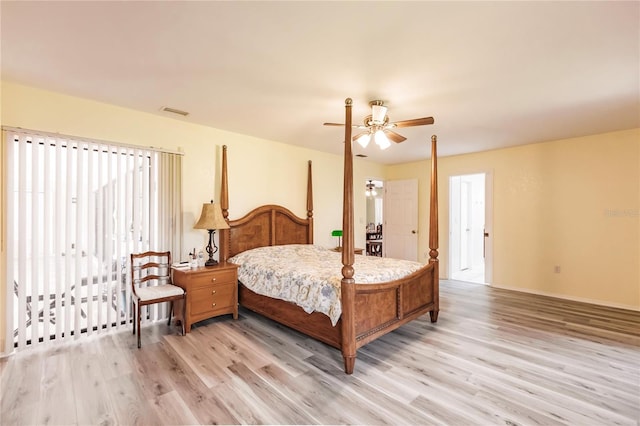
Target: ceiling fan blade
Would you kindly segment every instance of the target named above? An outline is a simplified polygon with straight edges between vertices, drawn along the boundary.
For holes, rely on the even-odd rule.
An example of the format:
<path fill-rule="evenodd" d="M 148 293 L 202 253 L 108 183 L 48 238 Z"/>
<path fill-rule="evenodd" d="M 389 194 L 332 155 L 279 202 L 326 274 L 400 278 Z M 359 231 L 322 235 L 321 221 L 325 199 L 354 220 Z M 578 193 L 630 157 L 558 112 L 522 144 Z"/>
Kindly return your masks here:
<path fill-rule="evenodd" d="M 397 133 L 390 130 L 385 130 L 384 132 L 387 137 L 394 142 L 398 143 L 402 142 L 406 140 L 406 137 L 403 136 Z"/>
<path fill-rule="evenodd" d="M 326 126 L 344 126 L 344 124 L 340 123 L 336 123 L 326 122 L 322 124 Z M 361 125 L 352 125 L 353 129 L 354 128 L 366 129 L 368 127 Z"/>
<path fill-rule="evenodd" d="M 408 120 L 399 121 L 392 123 L 393 127 L 399 128 L 400 127 L 406 127 L 426 125 L 434 124 L 434 120 L 433 117 L 423 117 L 425 118 L 420 118 Z"/>

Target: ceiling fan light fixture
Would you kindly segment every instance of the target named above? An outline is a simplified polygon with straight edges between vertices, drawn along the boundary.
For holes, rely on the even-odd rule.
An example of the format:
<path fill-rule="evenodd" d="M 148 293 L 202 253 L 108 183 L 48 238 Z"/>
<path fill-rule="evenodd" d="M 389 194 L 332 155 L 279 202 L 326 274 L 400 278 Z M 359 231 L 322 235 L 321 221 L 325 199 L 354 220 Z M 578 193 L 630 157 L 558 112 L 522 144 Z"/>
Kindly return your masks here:
<path fill-rule="evenodd" d="M 370 141 L 371 137 L 371 135 L 367 133 L 363 133 L 360 137 L 357 138 L 357 142 L 363 147 L 361 148 L 366 148 L 368 145 Z"/>
<path fill-rule="evenodd" d="M 381 150 L 385 150 L 391 146 L 391 143 L 387 137 L 382 130 L 377 130 L 374 134 L 374 138 L 375 142 L 379 147 Z"/>
<path fill-rule="evenodd" d="M 355 135 L 351 134 L 351 143 L 356 141 L 361 145 L 364 150 L 372 140 L 382 150 L 389 148 L 394 143 L 400 143 L 408 139 L 391 129 L 427 125 L 435 123 L 433 117 L 427 117 L 391 122 L 387 113 L 387 108 L 382 100 L 375 100 L 368 102 L 372 113 L 364 117 L 363 124 L 357 125 L 351 124 L 351 127 L 364 130 L 363 132 Z M 339 123 L 325 122 L 324 126 L 345 126 L 345 124 Z"/>
<path fill-rule="evenodd" d="M 365 194 L 367 197 L 376 196 L 377 194 L 376 187 L 372 180 L 369 180 L 367 184 L 365 185 L 366 187 Z"/>

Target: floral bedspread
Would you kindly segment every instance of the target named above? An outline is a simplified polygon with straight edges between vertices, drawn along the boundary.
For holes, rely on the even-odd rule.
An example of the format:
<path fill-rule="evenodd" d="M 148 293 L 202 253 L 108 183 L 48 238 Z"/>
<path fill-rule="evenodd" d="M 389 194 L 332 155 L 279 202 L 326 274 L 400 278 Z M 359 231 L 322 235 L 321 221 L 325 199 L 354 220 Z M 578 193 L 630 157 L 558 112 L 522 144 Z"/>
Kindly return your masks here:
<path fill-rule="evenodd" d="M 252 249 L 232 257 L 228 261 L 239 265 L 238 278 L 241 283 L 256 293 L 296 303 L 308 313 L 318 311 L 330 317 L 332 324 L 336 324 L 341 314 L 341 253 L 315 245 L 282 245 Z M 354 265 L 355 274 L 354 278 L 357 283 L 376 283 L 392 281 L 408 275 L 424 266 L 420 263 L 402 260 L 369 256 L 356 255 Z"/>

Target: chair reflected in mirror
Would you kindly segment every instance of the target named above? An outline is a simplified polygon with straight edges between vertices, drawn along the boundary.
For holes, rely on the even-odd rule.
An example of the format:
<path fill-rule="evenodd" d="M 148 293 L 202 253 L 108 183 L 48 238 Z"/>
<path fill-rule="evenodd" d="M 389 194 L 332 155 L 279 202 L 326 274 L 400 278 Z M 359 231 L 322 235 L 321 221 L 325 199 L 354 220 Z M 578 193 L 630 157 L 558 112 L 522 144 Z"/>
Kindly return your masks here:
<path fill-rule="evenodd" d="M 369 224 L 367 228 L 366 239 L 366 252 L 368 256 L 375 256 L 382 257 L 382 245 L 383 241 L 382 234 L 382 224 L 375 226 L 373 224 Z"/>

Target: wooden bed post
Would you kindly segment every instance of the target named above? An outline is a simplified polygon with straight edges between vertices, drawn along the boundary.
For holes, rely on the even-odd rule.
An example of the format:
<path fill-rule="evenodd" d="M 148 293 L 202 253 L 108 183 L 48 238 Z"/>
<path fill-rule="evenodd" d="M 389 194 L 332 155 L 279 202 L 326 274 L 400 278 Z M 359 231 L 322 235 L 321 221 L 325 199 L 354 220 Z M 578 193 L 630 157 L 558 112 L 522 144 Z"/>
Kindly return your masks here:
<path fill-rule="evenodd" d="M 434 134 L 431 139 L 432 143 L 431 152 L 431 168 L 430 209 L 429 248 L 430 246 L 429 257 L 430 255 L 429 263 L 433 263 L 433 297 L 434 307 L 430 314 L 431 322 L 436 322 L 438 317 L 439 309 L 439 283 L 438 236 L 438 188 L 437 165 L 437 138 Z"/>
<path fill-rule="evenodd" d="M 312 181 L 312 162 L 310 159 L 308 162 L 307 197 L 307 218 L 310 223 L 308 229 L 308 238 L 309 244 L 313 244 L 313 195 L 312 186 L 313 188 Z"/>
<path fill-rule="evenodd" d="M 221 184 L 220 201 L 223 217 L 228 221 L 229 210 L 228 187 L 228 177 L 227 154 L 227 146 L 223 144 L 222 151 L 222 169 Z M 219 230 L 220 256 L 220 262 L 222 263 L 227 262 L 229 250 L 229 245 L 230 229 Z"/>
<path fill-rule="evenodd" d="M 354 260 L 354 224 L 353 201 L 353 168 L 352 145 L 352 99 L 348 97 L 345 101 L 345 112 L 344 169 L 343 204 L 343 230 L 342 269 L 341 292 L 342 314 L 341 318 L 342 338 L 342 352 L 344 360 L 345 371 L 348 375 L 353 373 L 356 356 L 355 329 L 355 289 L 354 270 L 353 266 Z"/>

